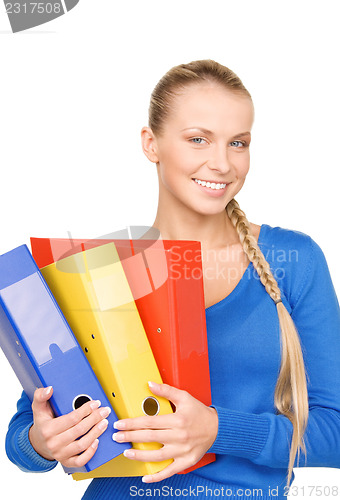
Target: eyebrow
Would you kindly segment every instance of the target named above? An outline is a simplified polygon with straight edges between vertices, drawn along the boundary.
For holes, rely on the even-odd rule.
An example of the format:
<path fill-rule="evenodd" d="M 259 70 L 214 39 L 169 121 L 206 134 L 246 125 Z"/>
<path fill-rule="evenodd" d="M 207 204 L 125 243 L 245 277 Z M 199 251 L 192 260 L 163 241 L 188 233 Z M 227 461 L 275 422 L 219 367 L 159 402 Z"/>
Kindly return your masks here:
<path fill-rule="evenodd" d="M 236 139 L 240 138 L 251 135 L 251 133 L 249 132 L 244 132 L 239 134 L 238 134 L 233 137 Z"/>
<path fill-rule="evenodd" d="M 182 129 L 181 132 L 188 130 L 198 130 L 206 134 L 209 134 L 214 135 L 213 132 L 207 129 L 200 127 L 190 127 L 188 128 Z M 234 136 L 232 136 L 236 139 L 246 136 L 247 136 L 251 135 L 250 131 L 248 131 L 246 132 L 240 133 Z"/>

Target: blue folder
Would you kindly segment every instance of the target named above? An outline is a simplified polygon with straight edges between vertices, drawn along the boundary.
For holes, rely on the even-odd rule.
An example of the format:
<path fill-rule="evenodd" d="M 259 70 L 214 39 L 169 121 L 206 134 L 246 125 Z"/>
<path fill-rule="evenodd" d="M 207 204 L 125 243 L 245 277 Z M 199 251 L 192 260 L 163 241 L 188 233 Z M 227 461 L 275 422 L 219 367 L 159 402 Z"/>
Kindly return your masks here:
<path fill-rule="evenodd" d="M 113 425 L 117 417 L 85 356 L 47 285 L 26 245 L 22 245 L 0 256 L 0 345 L 30 400 L 32 401 L 35 389 L 42 387 L 53 386 L 53 395 L 49 401 L 56 416 L 65 415 L 90 400 L 100 400 L 102 405 L 111 407 L 111 414 L 107 418 L 109 422 L 108 428 L 99 438 L 98 449 L 90 461 L 82 468 L 64 468 L 67 473 L 91 471 L 119 455 L 132 445 L 125 443 L 117 443 L 112 439 Z"/>

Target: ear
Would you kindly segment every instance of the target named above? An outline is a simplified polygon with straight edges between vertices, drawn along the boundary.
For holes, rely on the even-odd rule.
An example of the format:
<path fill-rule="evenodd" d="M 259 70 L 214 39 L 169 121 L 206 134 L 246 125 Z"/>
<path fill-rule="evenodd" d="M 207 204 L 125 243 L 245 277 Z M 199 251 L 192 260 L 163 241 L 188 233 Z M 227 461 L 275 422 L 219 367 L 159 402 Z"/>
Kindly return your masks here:
<path fill-rule="evenodd" d="M 143 127 L 141 131 L 141 135 L 142 147 L 144 153 L 151 162 L 156 163 L 159 161 L 157 153 L 157 141 L 155 136 L 150 127 Z"/>

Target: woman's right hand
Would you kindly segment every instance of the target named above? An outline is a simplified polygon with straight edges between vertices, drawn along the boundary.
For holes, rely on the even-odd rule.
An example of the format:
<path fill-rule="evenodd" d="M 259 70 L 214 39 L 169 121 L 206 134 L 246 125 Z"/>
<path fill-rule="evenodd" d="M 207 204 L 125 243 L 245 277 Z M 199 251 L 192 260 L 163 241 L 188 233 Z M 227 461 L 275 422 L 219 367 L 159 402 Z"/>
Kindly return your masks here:
<path fill-rule="evenodd" d="M 29 432 L 29 437 L 31 444 L 37 453 L 47 460 L 56 460 L 66 467 L 82 467 L 92 458 L 98 446 L 98 438 L 106 429 L 109 422 L 105 419 L 110 413 L 110 407 L 99 408 L 100 401 L 90 401 L 79 408 L 63 416 L 55 417 L 48 401 L 52 395 L 53 391 L 52 387 L 38 389 L 35 391 L 32 406 L 33 416 L 34 422 Z"/>

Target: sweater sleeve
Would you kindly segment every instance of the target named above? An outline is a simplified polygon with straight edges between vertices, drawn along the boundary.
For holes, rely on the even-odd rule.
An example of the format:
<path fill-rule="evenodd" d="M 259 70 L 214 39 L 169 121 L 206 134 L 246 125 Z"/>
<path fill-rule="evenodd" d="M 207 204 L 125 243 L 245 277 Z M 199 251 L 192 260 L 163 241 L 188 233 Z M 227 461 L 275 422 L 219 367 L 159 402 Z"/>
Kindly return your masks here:
<path fill-rule="evenodd" d="M 42 457 L 35 451 L 30 442 L 28 434 L 30 428 L 33 424 L 33 417 L 30 400 L 24 391 L 22 394 L 17 404 L 17 412 L 10 421 L 8 431 L 6 437 L 6 451 L 8 458 L 24 472 L 46 472 L 55 468 L 58 462 L 56 461 L 49 461 Z"/>
<path fill-rule="evenodd" d="M 290 298 L 291 314 L 300 337 L 307 375 L 307 385 L 309 397 L 309 416 L 307 428 L 304 436 L 306 447 L 306 455 L 301 451 L 299 463 L 296 458 L 294 467 L 331 467 L 340 468 L 340 318 L 339 305 L 325 258 L 320 248 L 312 239 L 308 238 L 309 248 L 308 257 L 303 258 L 303 279 L 299 282 L 298 291 L 294 299 Z M 287 417 L 268 412 L 259 414 L 241 412 L 215 406 L 219 420 L 218 434 L 214 443 L 208 451 L 220 454 L 228 454 L 249 459 L 255 463 L 276 468 L 288 468 L 289 452 L 293 429 L 291 422 Z"/>

